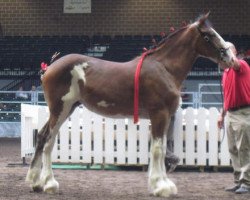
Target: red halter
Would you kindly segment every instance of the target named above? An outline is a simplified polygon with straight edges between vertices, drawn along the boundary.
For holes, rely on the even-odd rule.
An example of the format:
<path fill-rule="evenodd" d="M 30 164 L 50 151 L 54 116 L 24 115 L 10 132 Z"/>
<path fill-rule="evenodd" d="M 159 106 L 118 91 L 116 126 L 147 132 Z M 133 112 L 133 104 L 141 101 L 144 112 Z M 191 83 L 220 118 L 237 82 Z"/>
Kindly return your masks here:
<path fill-rule="evenodd" d="M 151 49 L 153 50 L 149 50 L 143 53 L 137 65 L 135 74 L 134 79 L 134 123 L 137 123 L 139 120 L 139 114 L 138 110 L 139 104 L 139 77 L 140 73 L 144 58 L 149 54 L 153 52 L 155 50 Z"/>

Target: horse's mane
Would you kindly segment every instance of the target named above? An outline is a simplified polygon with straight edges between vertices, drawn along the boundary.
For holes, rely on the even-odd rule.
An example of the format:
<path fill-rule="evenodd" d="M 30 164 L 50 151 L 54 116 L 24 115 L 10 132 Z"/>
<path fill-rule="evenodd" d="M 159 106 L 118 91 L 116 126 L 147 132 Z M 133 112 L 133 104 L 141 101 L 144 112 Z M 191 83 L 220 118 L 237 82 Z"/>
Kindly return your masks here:
<path fill-rule="evenodd" d="M 173 37 L 180 33 L 181 32 L 189 27 L 189 25 L 185 25 L 187 26 L 184 26 L 175 31 L 170 33 L 161 39 L 156 45 L 151 48 L 150 49 L 151 52 L 148 54 L 152 54 L 153 53 L 162 47 L 162 45 L 163 45 Z"/>
<path fill-rule="evenodd" d="M 189 25 L 182 27 L 175 31 L 170 33 L 166 36 L 162 38 L 162 39 L 156 46 L 156 48 L 161 46 L 163 44 L 168 40 L 179 33 L 180 32 L 187 28 L 188 26 Z"/>
<path fill-rule="evenodd" d="M 161 39 L 162 40 L 158 42 L 153 48 L 155 50 L 159 48 L 164 44 L 170 39 L 175 36 L 179 33 L 186 29 L 191 25 L 189 24 L 187 25 L 182 27 L 173 32 L 170 33 L 166 36 Z M 207 27 L 212 27 L 212 24 L 211 23 L 207 18 L 204 22 Z M 204 14 L 201 14 L 201 15 L 197 17 L 197 19 L 192 23 L 194 23 L 200 20 L 204 17 Z"/>

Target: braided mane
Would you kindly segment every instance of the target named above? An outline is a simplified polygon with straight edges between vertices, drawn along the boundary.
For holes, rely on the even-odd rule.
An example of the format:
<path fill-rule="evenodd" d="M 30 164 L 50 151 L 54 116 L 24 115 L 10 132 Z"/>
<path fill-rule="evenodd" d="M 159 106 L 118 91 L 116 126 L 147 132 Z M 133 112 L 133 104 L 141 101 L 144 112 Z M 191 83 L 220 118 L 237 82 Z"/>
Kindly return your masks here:
<path fill-rule="evenodd" d="M 166 41 L 170 39 L 174 36 L 188 27 L 189 26 L 186 26 L 182 27 L 179 29 L 175 31 L 170 33 L 166 36 L 162 38 L 162 40 L 154 47 L 156 48 L 160 47 L 160 46 L 166 42 Z"/>

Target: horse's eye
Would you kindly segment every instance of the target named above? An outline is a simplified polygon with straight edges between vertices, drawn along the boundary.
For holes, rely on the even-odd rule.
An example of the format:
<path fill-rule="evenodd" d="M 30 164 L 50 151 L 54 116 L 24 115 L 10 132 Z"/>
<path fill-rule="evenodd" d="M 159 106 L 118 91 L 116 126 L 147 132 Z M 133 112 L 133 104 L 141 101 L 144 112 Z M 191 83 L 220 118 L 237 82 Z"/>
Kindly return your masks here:
<path fill-rule="evenodd" d="M 204 36 L 205 41 L 208 42 L 210 41 L 208 40 L 210 40 L 208 36 Z"/>

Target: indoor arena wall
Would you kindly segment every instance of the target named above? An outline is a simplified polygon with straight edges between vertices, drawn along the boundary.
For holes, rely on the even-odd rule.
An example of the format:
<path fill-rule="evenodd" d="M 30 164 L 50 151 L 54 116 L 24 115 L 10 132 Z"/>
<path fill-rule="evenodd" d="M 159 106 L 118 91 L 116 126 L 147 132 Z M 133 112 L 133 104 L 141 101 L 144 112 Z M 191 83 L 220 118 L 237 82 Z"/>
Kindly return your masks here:
<path fill-rule="evenodd" d="M 163 31 L 168 31 L 170 26 L 178 27 L 185 21 L 195 20 L 201 13 L 211 11 L 210 19 L 218 32 L 222 34 L 250 34 L 250 25 L 247 21 L 249 12 L 250 1 L 246 0 L 236 1 L 220 0 L 222 1 L 212 0 L 208 1 L 204 0 L 159 0 L 155 1 L 149 0 L 122 0 L 118 1 L 106 0 L 92 0 L 92 12 L 89 14 L 63 14 L 63 0 L 0 0 L 0 34 L 5 35 L 87 35 L 91 36 L 96 34 L 105 35 L 137 35 L 149 35 L 158 34 Z"/>

